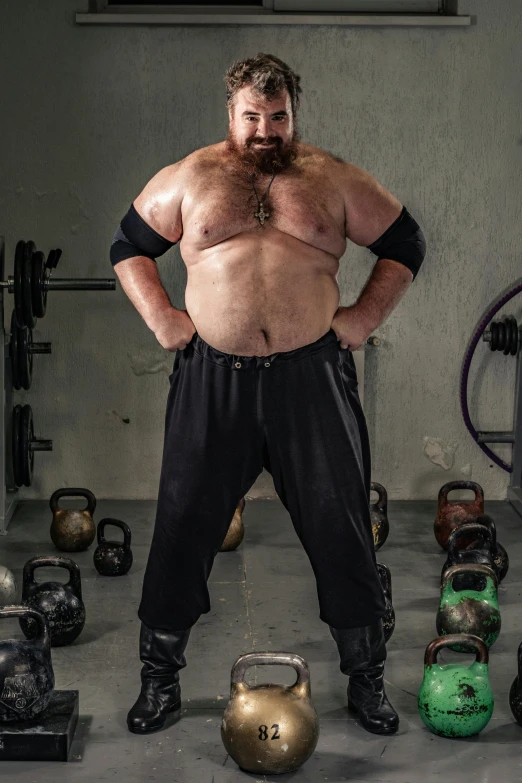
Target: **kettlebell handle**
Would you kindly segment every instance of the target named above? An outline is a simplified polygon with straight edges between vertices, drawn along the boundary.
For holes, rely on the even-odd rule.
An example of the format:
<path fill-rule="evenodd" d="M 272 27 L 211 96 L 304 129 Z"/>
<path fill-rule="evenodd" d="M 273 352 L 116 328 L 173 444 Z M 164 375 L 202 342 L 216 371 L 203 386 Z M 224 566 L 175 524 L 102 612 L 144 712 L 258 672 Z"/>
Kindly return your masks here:
<path fill-rule="evenodd" d="M 425 666 L 430 666 L 436 663 L 437 656 L 439 651 L 444 648 L 456 644 L 463 647 L 467 647 L 476 654 L 476 662 L 484 664 L 488 664 L 489 660 L 488 650 L 484 642 L 477 636 L 470 634 L 449 634 L 449 635 L 438 637 L 428 644 L 425 653 L 424 662 Z"/>
<path fill-rule="evenodd" d="M 475 523 L 480 525 L 489 531 L 491 536 L 493 552 L 496 548 L 497 541 L 496 538 L 496 526 L 494 521 L 489 515 L 483 514 L 485 515 L 478 515 L 475 520 Z"/>
<path fill-rule="evenodd" d="M 305 683 L 310 683 L 310 673 L 308 665 L 303 658 L 293 653 L 275 652 L 259 652 L 257 653 L 248 653 L 239 657 L 233 667 L 231 675 L 231 682 L 236 684 L 243 683 L 247 669 L 255 665 L 289 665 L 297 672 L 297 680 L 292 687 Z"/>
<path fill-rule="evenodd" d="M 375 491 L 378 495 L 378 499 L 375 504 L 371 504 L 375 507 L 377 507 L 384 512 L 386 512 L 387 506 L 387 491 L 384 486 L 376 482 L 372 482 L 370 488 L 371 491 Z"/>
<path fill-rule="evenodd" d="M 384 592 L 388 594 L 391 601 L 392 599 L 391 576 L 390 569 L 385 565 L 381 563 L 377 563 L 377 571 L 378 569 L 380 579 Z"/>
<path fill-rule="evenodd" d="M 517 656 L 518 665 L 518 669 L 519 687 L 522 682 L 522 642 L 519 646 Z"/>
<path fill-rule="evenodd" d="M 472 490 L 475 494 L 475 499 L 483 503 L 484 499 L 484 495 L 482 487 L 475 482 L 457 480 L 449 482 L 442 486 L 439 492 L 438 504 L 439 508 L 447 503 L 447 498 L 450 491 L 460 489 L 467 489 Z"/>
<path fill-rule="evenodd" d="M 87 507 L 85 510 L 92 516 L 96 507 L 96 499 L 93 493 L 89 490 L 85 488 L 62 488 L 55 491 L 50 498 L 49 504 L 53 515 L 59 510 L 58 503 L 59 500 L 64 497 L 84 497 L 87 501 Z"/>
<path fill-rule="evenodd" d="M 0 618 L 15 618 L 20 617 L 33 619 L 37 623 L 39 632 L 38 636 L 32 640 L 45 648 L 50 648 L 50 637 L 47 622 L 45 616 L 40 612 L 28 607 L 19 605 L 13 605 L 0 608 Z"/>
<path fill-rule="evenodd" d="M 498 586 L 498 580 L 495 573 L 491 567 L 483 564 L 477 564 L 469 563 L 467 564 L 463 564 L 451 566 L 445 571 L 442 582 L 441 590 L 443 591 L 456 575 L 464 573 L 470 573 L 476 575 L 480 575 L 488 577 L 492 579 L 496 589 Z"/>
<path fill-rule="evenodd" d="M 36 556 L 27 561 L 23 569 L 22 592 L 22 599 L 25 599 L 30 585 L 34 583 L 34 572 L 36 568 L 48 566 L 64 568 L 69 571 L 70 577 L 67 585 L 71 587 L 76 596 L 82 600 L 81 578 L 79 566 L 72 560 L 68 558 L 52 555 L 54 556 Z"/>
<path fill-rule="evenodd" d="M 452 557 L 456 558 L 456 542 L 459 537 L 466 534 L 474 533 L 483 538 L 485 544 L 490 546 L 489 547 L 492 552 L 494 543 L 491 529 L 484 524 L 482 524 L 477 521 L 472 521 L 474 522 L 465 523 L 458 526 L 451 532 L 448 543 L 448 551 Z"/>
<path fill-rule="evenodd" d="M 128 525 L 124 522 L 120 520 L 111 518 L 104 518 L 98 523 L 97 534 L 98 545 L 105 543 L 104 533 L 106 525 L 112 525 L 122 530 L 124 536 L 123 543 L 124 549 L 130 549 L 131 541 L 131 531 Z"/>

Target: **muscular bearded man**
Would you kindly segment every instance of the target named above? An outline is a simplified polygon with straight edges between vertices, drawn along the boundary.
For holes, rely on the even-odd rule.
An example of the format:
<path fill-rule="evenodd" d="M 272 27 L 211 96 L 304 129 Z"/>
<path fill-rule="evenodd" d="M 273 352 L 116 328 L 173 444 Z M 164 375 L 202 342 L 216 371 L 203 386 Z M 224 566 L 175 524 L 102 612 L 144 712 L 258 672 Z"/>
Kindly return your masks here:
<path fill-rule="evenodd" d="M 141 693 L 128 715 L 128 728 L 138 734 L 163 728 L 167 714 L 180 711 L 179 670 L 186 665 L 184 654 L 192 626 L 210 609 L 207 580 L 238 503 L 266 467 L 311 563 L 316 580 L 320 614 L 338 646 L 341 671 L 349 676 L 348 706 L 368 731 L 380 734 L 396 733 L 399 720 L 384 691 L 385 646 L 382 625 L 385 606 L 375 558 L 369 508 L 371 467 L 368 434 L 357 391 L 357 377 L 352 354 L 393 310 L 414 278 L 426 253 L 422 230 L 404 206 L 367 172 L 299 139 L 296 118 L 301 90 L 299 76 L 275 56 L 262 54 L 234 64 L 225 75 L 230 128 L 226 140 L 198 150 L 159 171 L 130 206 L 114 236 L 110 258 L 124 290 L 161 345 L 175 354 L 166 411 L 165 438 L 155 525 L 138 615 L 140 620 Z M 378 257 L 370 277 L 355 305 L 340 308 L 337 272 L 348 240 L 369 249 Z M 155 259 L 178 242 L 188 272 L 184 311 L 173 308 L 161 283 Z"/>

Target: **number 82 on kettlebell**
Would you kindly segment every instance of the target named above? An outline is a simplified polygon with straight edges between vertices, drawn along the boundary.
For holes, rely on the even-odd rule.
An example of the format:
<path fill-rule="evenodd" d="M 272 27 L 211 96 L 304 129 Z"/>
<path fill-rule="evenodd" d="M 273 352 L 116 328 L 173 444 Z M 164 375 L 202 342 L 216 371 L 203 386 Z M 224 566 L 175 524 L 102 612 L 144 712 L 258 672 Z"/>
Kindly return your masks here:
<path fill-rule="evenodd" d="M 265 741 L 269 739 L 268 730 L 269 732 L 267 725 L 263 725 L 259 727 L 259 739 Z M 281 739 L 279 732 L 279 724 L 273 724 L 270 729 L 275 729 L 275 733 L 270 738 L 272 740 Z"/>

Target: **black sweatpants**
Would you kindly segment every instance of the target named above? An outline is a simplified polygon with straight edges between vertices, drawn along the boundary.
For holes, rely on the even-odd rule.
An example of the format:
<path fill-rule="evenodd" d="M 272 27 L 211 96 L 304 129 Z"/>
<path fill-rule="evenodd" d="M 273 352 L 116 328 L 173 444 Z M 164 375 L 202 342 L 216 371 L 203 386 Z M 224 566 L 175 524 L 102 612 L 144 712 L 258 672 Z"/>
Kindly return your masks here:
<path fill-rule="evenodd" d="M 239 501 L 247 493 L 264 466 L 272 475 L 277 493 L 286 508 L 311 563 L 316 579 L 321 620 L 338 629 L 372 624 L 384 615 L 384 598 L 376 566 L 369 510 L 370 454 L 366 424 L 357 391 L 355 364 L 350 350 L 341 349 L 333 328 L 316 342 L 291 351 L 260 357 L 241 357 L 215 350 L 196 333 L 185 349 L 176 353 L 167 404 L 164 447 L 155 525 L 138 616 L 148 627 L 172 631 L 188 629 L 210 608 L 207 580 Z"/>

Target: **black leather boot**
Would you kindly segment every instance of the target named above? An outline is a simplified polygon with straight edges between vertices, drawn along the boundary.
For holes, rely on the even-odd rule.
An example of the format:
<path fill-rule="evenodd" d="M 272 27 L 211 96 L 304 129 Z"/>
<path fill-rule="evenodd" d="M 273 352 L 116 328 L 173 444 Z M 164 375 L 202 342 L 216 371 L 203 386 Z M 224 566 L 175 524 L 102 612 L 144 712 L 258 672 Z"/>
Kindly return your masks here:
<path fill-rule="evenodd" d="M 378 623 L 368 626 L 346 629 L 329 628 L 337 644 L 340 656 L 340 669 L 345 674 L 350 675 L 348 690 L 348 709 L 357 715 L 362 725 L 367 731 L 377 734 L 395 734 L 399 725 L 399 717 L 388 700 L 384 688 L 384 664 L 386 657 L 386 649 L 381 619 Z"/>
<path fill-rule="evenodd" d="M 179 681 L 179 670 L 186 666 L 184 654 L 191 628 L 183 631 L 171 632 L 149 628 L 142 623 L 140 634 L 140 658 L 144 665 L 141 671 L 142 685 L 140 695 L 128 714 L 127 721 L 129 730 L 134 733 L 145 734 L 163 728 L 167 715 L 171 713 L 179 712 L 181 707 L 181 693 Z"/>

